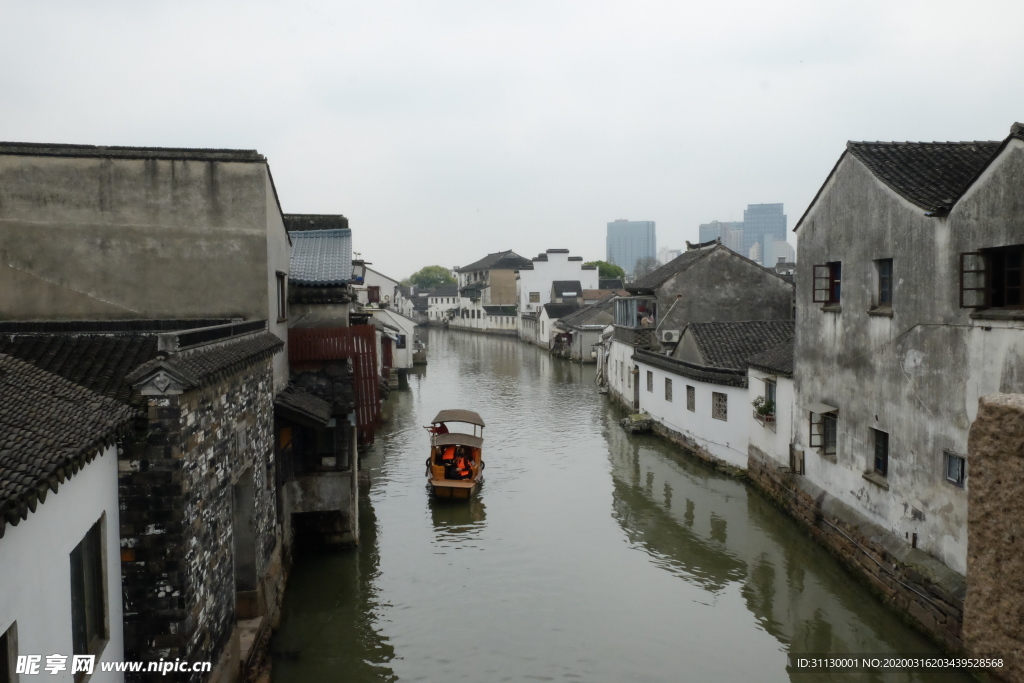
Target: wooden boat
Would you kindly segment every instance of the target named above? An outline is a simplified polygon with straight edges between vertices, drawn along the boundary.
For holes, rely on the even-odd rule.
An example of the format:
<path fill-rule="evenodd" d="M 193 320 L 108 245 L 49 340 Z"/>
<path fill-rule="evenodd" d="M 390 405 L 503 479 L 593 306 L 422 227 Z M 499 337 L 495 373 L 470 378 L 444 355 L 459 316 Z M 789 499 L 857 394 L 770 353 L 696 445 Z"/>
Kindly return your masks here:
<path fill-rule="evenodd" d="M 484 421 L 475 411 L 457 410 L 441 410 L 426 429 L 430 432 L 430 454 L 426 462 L 426 476 L 433 493 L 440 498 L 468 499 L 478 490 L 483 481 L 482 473 L 485 466 L 482 455 Z M 472 433 L 452 431 L 449 427 L 449 423 L 459 423 L 472 426 Z"/>

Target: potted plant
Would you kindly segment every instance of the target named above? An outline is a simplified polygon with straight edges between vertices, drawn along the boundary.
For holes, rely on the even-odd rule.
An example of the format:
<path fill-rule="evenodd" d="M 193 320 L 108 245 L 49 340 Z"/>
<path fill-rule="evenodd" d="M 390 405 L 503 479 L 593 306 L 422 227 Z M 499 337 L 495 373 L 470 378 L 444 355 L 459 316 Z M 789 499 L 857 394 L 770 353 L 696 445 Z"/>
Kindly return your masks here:
<path fill-rule="evenodd" d="M 762 396 L 758 396 L 752 403 L 755 410 L 755 415 L 761 422 L 774 422 L 775 418 L 775 404 L 772 400 L 767 400 Z"/>

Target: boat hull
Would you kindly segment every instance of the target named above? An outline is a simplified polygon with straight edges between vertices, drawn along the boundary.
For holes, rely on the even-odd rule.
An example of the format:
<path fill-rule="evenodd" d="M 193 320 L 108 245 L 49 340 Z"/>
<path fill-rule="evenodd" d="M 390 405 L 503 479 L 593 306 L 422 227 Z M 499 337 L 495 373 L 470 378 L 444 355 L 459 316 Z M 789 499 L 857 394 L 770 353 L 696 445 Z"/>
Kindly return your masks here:
<path fill-rule="evenodd" d="M 428 481 L 432 491 L 438 498 L 463 499 L 468 499 L 477 493 L 480 487 L 481 480 L 459 480 L 433 479 L 433 478 Z"/>

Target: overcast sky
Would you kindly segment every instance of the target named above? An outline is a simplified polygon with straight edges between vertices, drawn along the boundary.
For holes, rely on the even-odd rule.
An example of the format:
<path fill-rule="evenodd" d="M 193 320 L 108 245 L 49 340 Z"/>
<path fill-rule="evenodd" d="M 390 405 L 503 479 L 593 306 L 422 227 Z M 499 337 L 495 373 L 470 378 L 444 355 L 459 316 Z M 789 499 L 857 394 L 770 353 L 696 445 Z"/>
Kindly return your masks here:
<path fill-rule="evenodd" d="M 905 1 L 661 2 L 460 1 L 288 2 L 232 1 L 0 2 L 0 139 L 12 141 L 256 149 L 268 158 L 285 212 L 345 214 L 351 221 L 355 249 L 384 273 L 401 279 L 426 264 L 463 265 L 507 248 L 529 257 L 548 248 L 566 248 L 588 260 L 605 258 L 605 224 L 617 218 L 656 221 L 659 247 L 682 248 L 708 220 L 741 220 L 746 204 L 783 202 L 792 229 L 849 140 L 1002 140 L 1015 120 L 1023 120 L 1024 2 Z"/>

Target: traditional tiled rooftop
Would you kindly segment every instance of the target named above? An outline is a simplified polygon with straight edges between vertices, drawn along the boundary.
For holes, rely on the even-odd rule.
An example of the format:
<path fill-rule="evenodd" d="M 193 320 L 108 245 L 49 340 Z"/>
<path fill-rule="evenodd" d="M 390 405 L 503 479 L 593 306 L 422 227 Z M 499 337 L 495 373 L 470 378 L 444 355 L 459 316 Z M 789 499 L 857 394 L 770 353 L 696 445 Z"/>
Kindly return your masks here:
<path fill-rule="evenodd" d="M 614 319 L 614 302 L 610 299 L 591 305 L 586 306 L 574 312 L 559 319 L 559 324 L 563 327 L 581 328 L 587 326 L 599 326 L 604 327 L 613 323 Z"/>
<path fill-rule="evenodd" d="M 686 329 L 694 338 L 707 367 L 735 370 L 746 370 L 747 359 L 792 338 L 794 334 L 795 325 L 794 321 L 743 321 L 741 322 L 708 322 L 690 323 Z"/>
<path fill-rule="evenodd" d="M 791 338 L 762 352 L 756 354 L 747 359 L 747 364 L 755 369 L 768 373 L 789 377 L 793 375 L 794 351 L 794 339 Z"/>
<path fill-rule="evenodd" d="M 847 151 L 860 161 L 880 180 L 898 194 L 917 206 L 928 211 L 947 209 L 953 205 L 977 175 L 991 160 L 1001 146 L 1003 141 L 945 142 L 851 142 L 847 143 Z"/>
<path fill-rule="evenodd" d="M 318 424 L 324 426 L 328 424 L 332 416 L 332 408 L 330 403 L 316 396 L 293 384 L 289 384 L 286 388 L 275 397 L 275 406 L 297 414 Z"/>
<path fill-rule="evenodd" d="M 507 251 L 492 253 L 477 261 L 466 266 L 456 269 L 459 272 L 477 271 L 494 269 L 501 270 L 514 270 L 525 264 L 531 264 L 530 260 L 520 256 L 511 250 Z"/>
<path fill-rule="evenodd" d="M 72 476 L 103 449 L 129 430 L 137 412 L 128 406 L 77 385 L 9 355 L 0 354 L 0 538 L 7 523 L 16 524 L 45 499 L 48 491 L 57 492 L 59 485 Z"/>
<path fill-rule="evenodd" d="M 582 289 L 580 281 L 552 281 L 552 290 L 556 296 L 574 296 L 578 297 L 582 296 Z"/>
<path fill-rule="evenodd" d="M 542 305 L 549 318 L 554 319 L 560 319 L 578 310 L 579 305 L 575 303 L 550 303 Z"/>
<path fill-rule="evenodd" d="M 694 249 L 685 252 L 671 261 L 632 283 L 627 284 L 625 288 L 632 292 L 653 290 L 673 276 L 685 270 L 717 248 L 725 248 L 718 245 Z"/>
<path fill-rule="evenodd" d="M 291 234 L 292 243 L 289 279 L 291 283 L 303 286 L 321 286 L 346 284 L 352 280 L 352 251 L 351 230 L 343 229 L 298 231 Z"/>

